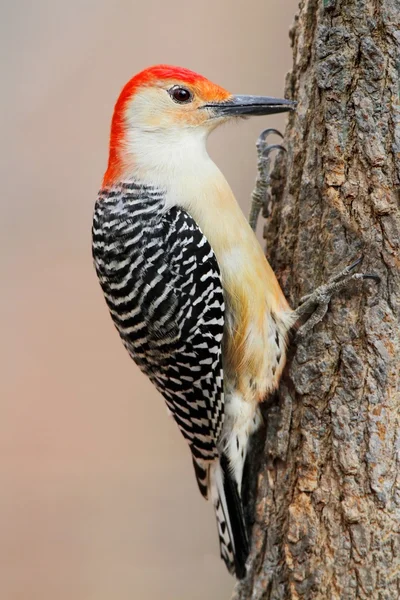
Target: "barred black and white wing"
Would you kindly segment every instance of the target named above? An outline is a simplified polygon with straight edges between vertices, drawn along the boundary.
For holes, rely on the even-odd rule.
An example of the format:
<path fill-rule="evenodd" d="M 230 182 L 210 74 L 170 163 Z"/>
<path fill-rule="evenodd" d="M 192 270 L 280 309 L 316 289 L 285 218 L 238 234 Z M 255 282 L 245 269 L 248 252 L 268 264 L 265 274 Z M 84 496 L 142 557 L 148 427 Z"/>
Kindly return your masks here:
<path fill-rule="evenodd" d="M 224 299 L 218 264 L 212 248 L 191 216 L 177 206 L 165 211 L 163 192 L 129 182 L 100 193 L 96 206 L 93 225 L 93 253 L 96 270 L 112 317 L 126 348 L 134 360 L 162 394 L 182 433 L 190 445 L 197 479 L 201 493 L 206 497 L 209 486 L 209 466 L 219 458 L 218 442 L 222 430 L 224 415 L 223 373 L 222 362 L 222 341 L 224 322 Z M 227 503 L 225 497 L 216 508 L 220 537 L 221 554 L 230 570 L 234 569 L 234 537 L 228 513 Z M 224 491 L 223 479 L 230 476 L 222 474 L 214 505 Z"/>

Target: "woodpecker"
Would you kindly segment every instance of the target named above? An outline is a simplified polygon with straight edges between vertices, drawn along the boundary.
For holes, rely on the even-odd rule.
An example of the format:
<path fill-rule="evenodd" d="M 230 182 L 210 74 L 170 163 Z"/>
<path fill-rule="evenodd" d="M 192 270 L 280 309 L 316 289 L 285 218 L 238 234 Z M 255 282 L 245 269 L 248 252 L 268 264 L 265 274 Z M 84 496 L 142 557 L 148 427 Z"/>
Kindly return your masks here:
<path fill-rule="evenodd" d="M 202 76 L 183 68 L 159 65 L 143 70 L 127 83 L 116 102 L 111 127 L 109 161 L 95 207 L 92 234 L 94 264 L 112 319 L 129 354 L 162 395 L 190 448 L 198 487 L 204 498 L 211 497 L 216 513 L 221 555 L 231 573 L 243 579 L 249 547 L 241 497 L 242 478 L 249 437 L 261 423 L 259 404 L 277 387 L 285 362 L 287 335 L 296 318 L 284 296 L 273 272 L 229 185 L 205 150 L 208 134 L 222 123 L 253 115 L 268 115 L 294 109 L 296 103 L 285 99 L 232 94 Z"/>

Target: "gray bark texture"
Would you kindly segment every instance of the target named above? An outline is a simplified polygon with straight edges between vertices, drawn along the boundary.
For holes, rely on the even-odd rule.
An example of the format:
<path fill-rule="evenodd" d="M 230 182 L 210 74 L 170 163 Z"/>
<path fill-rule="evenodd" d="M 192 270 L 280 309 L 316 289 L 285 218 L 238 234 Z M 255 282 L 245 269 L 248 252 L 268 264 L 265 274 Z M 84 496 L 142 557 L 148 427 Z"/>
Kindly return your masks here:
<path fill-rule="evenodd" d="M 248 577 L 235 586 L 234 600 L 346 600 L 361 599 L 398 600 L 400 596 L 400 402 L 399 379 L 400 349 L 400 217 L 399 194 L 400 166 L 400 0 L 302 0 L 291 35 L 295 65 L 287 80 L 287 97 L 298 100 L 298 110 L 290 117 L 285 136 L 286 153 L 278 157 L 273 174 L 272 197 L 265 227 L 266 253 L 293 308 L 302 297 L 362 255 L 364 260 L 360 270 L 380 275 L 381 284 L 368 281 L 333 298 L 326 317 L 307 338 L 292 347 L 278 396 L 265 406 L 266 435 L 261 442 L 261 452 L 253 452 L 258 488 L 255 504 L 252 549 Z"/>

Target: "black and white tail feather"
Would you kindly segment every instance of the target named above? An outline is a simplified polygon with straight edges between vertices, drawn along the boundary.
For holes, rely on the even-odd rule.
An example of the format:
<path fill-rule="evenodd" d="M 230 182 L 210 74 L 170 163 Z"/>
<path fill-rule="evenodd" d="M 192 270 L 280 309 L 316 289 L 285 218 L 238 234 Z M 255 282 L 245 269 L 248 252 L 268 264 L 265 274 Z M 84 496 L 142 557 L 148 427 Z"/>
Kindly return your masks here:
<path fill-rule="evenodd" d="M 249 551 L 249 543 L 241 498 L 236 480 L 226 455 L 223 454 L 211 464 L 193 458 L 193 464 L 199 489 L 204 498 L 208 499 L 210 494 L 216 517 L 219 538 L 220 554 L 230 573 L 241 579 L 247 574 L 245 566 Z"/>
<path fill-rule="evenodd" d="M 239 579 L 245 578 L 246 572 L 246 562 L 249 552 L 249 543 L 245 524 L 242 504 L 236 481 L 230 471 L 227 457 L 223 454 L 220 459 L 211 466 L 210 481 L 210 490 L 216 516 L 219 538 L 221 557 L 225 563 L 230 573 L 234 574 Z"/>

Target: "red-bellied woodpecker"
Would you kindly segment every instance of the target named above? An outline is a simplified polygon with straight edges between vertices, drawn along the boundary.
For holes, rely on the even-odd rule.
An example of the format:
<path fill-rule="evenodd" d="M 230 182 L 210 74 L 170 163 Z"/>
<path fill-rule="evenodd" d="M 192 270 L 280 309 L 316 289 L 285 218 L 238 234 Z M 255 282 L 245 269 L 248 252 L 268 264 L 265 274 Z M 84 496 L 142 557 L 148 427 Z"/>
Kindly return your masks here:
<path fill-rule="evenodd" d="M 142 71 L 127 83 L 116 104 L 111 129 L 109 162 L 95 208 L 93 227 L 93 253 L 96 270 L 113 320 L 130 355 L 163 396 L 190 448 L 199 489 L 204 497 L 211 496 L 217 517 L 221 555 L 229 570 L 240 578 L 244 576 L 249 546 L 241 498 L 242 477 L 249 437 L 261 422 L 259 404 L 277 387 L 285 362 L 287 334 L 299 314 L 291 310 L 252 230 L 239 207 L 226 180 L 207 154 L 205 145 L 208 134 L 222 122 L 244 116 L 273 114 L 293 109 L 296 104 L 288 100 L 251 96 L 235 96 L 201 76 L 185 69 L 161 65 Z"/>

